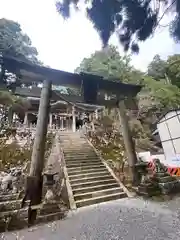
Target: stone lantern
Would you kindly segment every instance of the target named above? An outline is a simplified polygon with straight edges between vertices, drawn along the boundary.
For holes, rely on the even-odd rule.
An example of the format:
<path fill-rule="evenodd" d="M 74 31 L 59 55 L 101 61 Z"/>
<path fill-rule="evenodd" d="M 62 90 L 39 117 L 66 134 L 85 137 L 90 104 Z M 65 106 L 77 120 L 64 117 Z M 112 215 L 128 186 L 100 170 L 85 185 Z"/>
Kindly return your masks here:
<path fill-rule="evenodd" d="M 55 196 L 54 197 L 53 189 L 55 182 L 54 176 L 58 174 L 58 172 L 54 172 L 53 169 L 53 165 L 51 164 L 46 168 L 48 169 L 44 172 L 45 180 L 45 186 L 47 187 L 47 191 L 45 196 L 45 200 L 48 201 L 54 200 Z"/>

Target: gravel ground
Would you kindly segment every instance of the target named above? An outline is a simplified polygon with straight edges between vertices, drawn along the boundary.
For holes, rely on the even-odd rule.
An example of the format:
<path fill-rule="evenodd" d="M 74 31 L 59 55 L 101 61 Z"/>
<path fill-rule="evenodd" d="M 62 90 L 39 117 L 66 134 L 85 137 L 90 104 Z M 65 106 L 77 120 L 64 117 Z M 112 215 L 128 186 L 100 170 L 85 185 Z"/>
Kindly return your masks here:
<path fill-rule="evenodd" d="M 91 240 L 167 240 L 172 239 L 176 240 L 180 239 L 180 227 L 178 214 L 180 205 L 180 199 L 166 203 L 157 203 L 132 198 L 130 199 L 123 199 L 79 209 L 74 212 L 70 212 L 67 219 L 40 226 L 37 226 L 31 229 L 27 229 L 23 230 L 18 233 L 7 233 L 1 236 L 1 239 L 16 240 L 14 239 L 37 240 Z"/>

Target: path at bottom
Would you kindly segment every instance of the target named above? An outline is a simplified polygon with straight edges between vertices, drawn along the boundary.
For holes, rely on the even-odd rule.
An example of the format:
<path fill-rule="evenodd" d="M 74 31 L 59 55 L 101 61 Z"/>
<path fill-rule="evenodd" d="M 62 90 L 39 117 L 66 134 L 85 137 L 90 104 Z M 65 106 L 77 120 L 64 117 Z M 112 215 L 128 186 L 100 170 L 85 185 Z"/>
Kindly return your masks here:
<path fill-rule="evenodd" d="M 34 227 L 31 229 L 25 229 L 17 233 L 6 233 L 3 239 L 13 240 L 17 239 L 22 240 L 75 240 L 157 240 L 175 240 L 180 239 L 180 233 L 178 213 L 179 204 L 176 209 L 170 207 L 171 201 L 167 204 L 154 203 L 138 199 L 122 199 L 114 201 L 82 208 L 70 213 L 66 219 L 48 224 Z"/>

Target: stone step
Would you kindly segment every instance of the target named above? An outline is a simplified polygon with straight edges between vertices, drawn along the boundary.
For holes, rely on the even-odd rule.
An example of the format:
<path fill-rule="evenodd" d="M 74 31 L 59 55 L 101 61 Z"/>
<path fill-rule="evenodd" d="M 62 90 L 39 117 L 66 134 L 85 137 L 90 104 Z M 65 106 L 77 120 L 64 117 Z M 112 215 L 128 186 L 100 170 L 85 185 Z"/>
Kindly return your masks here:
<path fill-rule="evenodd" d="M 104 179 L 98 179 L 100 180 L 95 180 L 90 182 L 78 183 L 71 184 L 72 189 L 73 191 L 80 188 L 91 187 L 98 186 L 104 184 L 116 183 L 115 179 L 106 179 L 102 180 Z"/>
<path fill-rule="evenodd" d="M 104 165 L 101 161 L 101 163 L 92 165 L 85 165 L 81 166 L 83 165 L 77 167 L 77 166 L 75 167 L 71 166 L 73 167 L 68 166 L 67 170 L 69 175 L 71 173 L 72 173 L 76 171 L 90 171 L 94 169 L 98 170 L 106 167 Z"/>
<path fill-rule="evenodd" d="M 84 148 L 86 147 L 77 148 L 79 147 L 74 148 L 66 147 L 68 148 L 62 147 L 63 150 L 65 154 L 84 154 L 93 152 L 92 149 L 87 148 L 89 149 Z"/>
<path fill-rule="evenodd" d="M 68 168 L 68 173 L 69 177 L 75 175 L 83 174 L 90 173 L 95 173 L 101 171 L 106 170 L 106 169 L 105 165 L 103 168 L 103 166 L 99 168 L 82 169 L 78 169 L 80 170 L 74 169 L 74 172 L 72 169 L 70 172 Z"/>
<path fill-rule="evenodd" d="M 65 213 L 63 212 L 57 212 L 48 214 L 44 215 L 41 215 L 37 216 L 36 223 L 36 224 L 49 222 L 59 220 L 65 217 Z"/>
<path fill-rule="evenodd" d="M 119 187 L 117 187 L 115 188 L 103 189 L 98 191 L 90 192 L 88 192 L 80 194 L 75 194 L 74 197 L 75 201 L 78 201 L 84 199 L 88 199 L 97 197 L 104 196 L 117 193 L 122 192 L 124 191 Z"/>
<path fill-rule="evenodd" d="M 159 178 L 156 180 L 160 183 L 167 183 L 172 181 L 175 179 L 171 176 L 167 176 Z"/>
<path fill-rule="evenodd" d="M 66 158 L 65 156 L 65 160 L 68 164 L 68 162 L 73 162 L 80 161 L 78 162 L 84 161 L 88 161 L 86 162 L 91 161 L 97 161 L 101 162 L 101 161 L 98 157 L 94 156 L 96 157 L 89 157 L 91 158 L 87 157 L 79 158 L 78 155 L 77 157 L 71 158 Z"/>
<path fill-rule="evenodd" d="M 74 162 L 76 163 L 68 164 L 66 163 L 67 168 L 69 169 L 70 168 L 83 167 L 87 166 L 85 167 L 89 167 L 93 166 L 94 168 L 95 164 L 97 166 L 104 166 L 103 163 L 99 162 L 94 162 L 82 163 Z"/>
<path fill-rule="evenodd" d="M 88 150 L 92 150 L 92 147 L 87 144 L 88 143 L 81 142 L 77 144 L 78 143 L 68 142 L 70 143 L 62 144 L 61 143 L 61 147 L 66 151 L 67 150 L 74 150 L 81 149 Z"/>
<path fill-rule="evenodd" d="M 87 140 L 85 138 L 74 136 L 75 137 L 69 136 L 67 137 L 61 138 L 62 143 L 63 142 L 66 140 L 67 141 L 72 141 L 70 142 L 74 141 L 77 142 L 77 141 L 81 142 L 79 141 L 83 141 L 87 143 Z"/>
<path fill-rule="evenodd" d="M 95 197 L 96 198 L 85 199 L 77 201 L 76 202 L 76 206 L 78 207 L 82 207 L 95 204 L 104 202 L 109 201 L 115 200 L 127 197 L 126 193 L 122 192 L 118 193 L 116 193 L 103 196 Z"/>
<path fill-rule="evenodd" d="M 95 154 L 94 150 L 91 148 L 85 148 L 84 146 L 80 148 L 75 147 L 77 148 L 72 149 L 68 147 L 67 149 L 65 148 L 63 148 L 64 153 L 67 154 L 72 154 L 70 153 L 75 154 L 73 153 L 79 154 L 83 154 L 94 153 Z"/>
<path fill-rule="evenodd" d="M 73 153 L 73 152 L 69 154 L 68 155 L 65 151 L 64 155 L 65 159 L 68 158 L 68 159 L 72 159 L 83 158 L 81 159 L 86 158 L 91 158 L 96 157 L 97 158 L 98 157 L 97 154 L 93 153 L 95 152 L 85 153 L 79 153 L 81 152 Z"/>
<path fill-rule="evenodd" d="M 78 154 L 64 154 L 65 160 L 70 159 L 85 159 L 90 158 L 88 159 L 97 158 L 99 159 L 99 157 L 95 154 L 80 154 L 76 153 Z"/>
<path fill-rule="evenodd" d="M 74 144 L 81 143 L 88 144 L 86 140 L 87 139 L 79 138 L 63 138 L 65 139 L 61 139 L 62 144 L 65 144 L 63 145 L 68 144 L 71 142 L 76 143 Z"/>
<path fill-rule="evenodd" d="M 4 195 L 0 195 L 0 202 L 9 201 L 13 200 L 17 200 L 19 196 L 19 194 L 2 194 Z"/>
<path fill-rule="evenodd" d="M 72 160 L 67 160 L 66 162 L 66 166 L 68 166 L 72 164 L 77 164 L 77 163 L 81 165 L 82 164 L 96 163 L 100 163 L 102 162 L 98 159 L 76 159 Z"/>
<path fill-rule="evenodd" d="M 85 183 L 94 181 L 98 180 L 96 181 L 100 180 L 113 179 L 114 179 L 108 172 L 106 175 L 100 176 L 95 176 L 86 178 L 85 176 L 85 178 L 81 178 L 73 180 L 70 180 L 70 183 L 73 184 L 80 184 L 85 182 L 87 182 Z"/>
<path fill-rule="evenodd" d="M 76 142 L 68 141 L 70 142 L 62 143 L 61 142 L 61 146 L 68 150 L 68 149 L 72 149 L 76 150 L 76 146 L 78 149 L 82 149 L 84 147 L 86 149 L 91 149 L 92 151 L 92 147 L 86 142 L 82 141 L 81 142 L 77 141 Z"/>
<path fill-rule="evenodd" d="M 75 137 L 69 137 L 61 139 L 62 144 L 65 144 L 70 142 L 74 142 L 76 144 L 80 142 L 83 142 L 87 144 L 87 140 L 83 138 Z"/>
<path fill-rule="evenodd" d="M 72 133 L 74 134 L 70 133 L 69 133 L 67 134 L 62 135 L 61 134 L 60 139 L 64 138 L 68 138 L 68 137 L 72 138 L 76 138 L 83 139 L 86 137 L 84 136 L 80 133 L 76 134 L 78 133 Z"/>
<path fill-rule="evenodd" d="M 71 156 L 73 157 L 75 154 L 81 156 L 97 156 L 97 154 L 93 151 L 92 150 L 86 151 L 83 149 L 78 149 L 80 150 L 72 151 L 74 150 L 70 151 L 64 151 L 64 155 Z"/>
<path fill-rule="evenodd" d="M 166 172 L 160 173 L 162 172 L 158 173 L 155 173 L 154 176 L 155 177 L 159 178 L 164 177 L 170 176 L 170 174 Z"/>
<path fill-rule="evenodd" d="M 41 209 L 40 208 L 39 215 L 44 216 L 42 215 L 47 215 L 53 213 L 61 212 L 63 210 L 57 205 L 59 204 L 48 204 L 44 205 Z"/>
<path fill-rule="evenodd" d="M 70 175 L 69 178 L 71 180 L 75 180 L 81 178 L 85 178 L 94 177 L 101 176 L 105 175 L 109 173 L 108 170 L 104 169 L 103 170 L 98 172 L 94 172 L 86 173 L 87 174 L 82 173 L 74 175 Z"/>
<path fill-rule="evenodd" d="M 88 193 L 96 191 L 99 191 L 105 189 L 115 188 L 119 187 L 119 184 L 116 182 L 112 183 L 108 183 L 110 184 L 105 183 L 105 184 L 98 185 L 87 187 L 77 189 L 73 190 L 73 193 L 74 195 L 86 193 L 88 192 Z"/>

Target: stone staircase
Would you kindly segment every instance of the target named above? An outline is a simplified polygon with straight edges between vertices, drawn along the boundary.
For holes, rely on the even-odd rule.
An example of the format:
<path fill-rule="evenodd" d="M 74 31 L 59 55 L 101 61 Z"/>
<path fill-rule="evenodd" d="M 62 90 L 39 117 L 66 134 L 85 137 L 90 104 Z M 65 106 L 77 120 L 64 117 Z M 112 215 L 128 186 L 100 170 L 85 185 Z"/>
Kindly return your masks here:
<path fill-rule="evenodd" d="M 98 203 L 114 200 L 122 198 L 128 197 L 129 193 L 128 191 L 117 179 L 110 168 L 102 161 L 88 141 L 80 132 L 73 133 L 63 132 L 60 137 L 61 141 L 61 145 L 64 151 L 64 156 L 69 183 L 69 186 L 72 198 L 71 197 L 71 201 L 74 201 L 74 206 L 78 208 L 81 207 Z"/>

